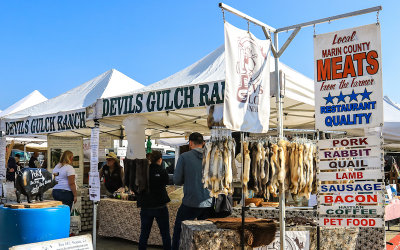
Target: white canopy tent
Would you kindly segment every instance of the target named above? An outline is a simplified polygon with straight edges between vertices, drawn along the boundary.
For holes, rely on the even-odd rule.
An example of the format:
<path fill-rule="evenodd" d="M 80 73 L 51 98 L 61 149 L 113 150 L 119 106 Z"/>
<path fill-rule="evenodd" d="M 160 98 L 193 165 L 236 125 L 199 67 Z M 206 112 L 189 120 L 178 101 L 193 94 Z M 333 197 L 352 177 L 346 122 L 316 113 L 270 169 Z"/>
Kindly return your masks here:
<path fill-rule="evenodd" d="M 41 94 L 38 90 L 35 90 L 23 98 L 7 108 L 4 111 L 0 112 L 0 117 L 3 117 L 20 111 L 27 108 L 43 102 L 49 99 L 46 98 L 46 97 Z"/>
<path fill-rule="evenodd" d="M 46 98 L 46 97 L 41 94 L 38 90 L 35 90 L 29 94 L 6 109 L 2 112 L 0 113 L 0 117 L 2 117 L 13 114 L 27 108 L 43 102 L 49 99 Z M 40 135 L 36 135 L 38 136 L 30 137 L 19 138 L 11 137 L 7 137 L 7 141 L 13 141 L 18 144 L 22 144 L 26 145 L 30 143 L 32 143 L 33 148 L 34 147 L 38 146 L 43 147 L 47 146 L 46 140 L 46 136 Z"/>
<path fill-rule="evenodd" d="M 66 92 L 56 97 L 14 113 L 8 115 L 2 118 L 1 129 L 6 130 L 5 122 L 18 121 L 25 121 L 37 117 L 60 116 L 66 116 L 72 112 L 85 112 L 86 116 L 91 115 L 86 112 L 87 108 L 94 104 L 98 98 L 106 98 L 111 96 L 120 95 L 127 92 L 131 92 L 144 86 L 125 75 L 114 69 L 108 71 L 86 82 L 81 85 Z M 80 128 L 78 129 L 66 129 L 63 131 L 56 131 L 55 133 L 60 136 L 76 136 L 80 135 L 90 137 L 91 132 L 90 128 Z M 116 136 L 120 136 L 120 127 L 111 127 L 100 126 L 101 132 Z M 36 133 L 39 134 L 52 134 L 46 132 L 42 133 Z M 81 118 L 86 119 L 86 117 Z M 90 126 L 90 124 L 85 125 Z"/>
<path fill-rule="evenodd" d="M 385 96 L 384 99 L 384 117 L 383 136 L 386 144 L 388 148 L 395 148 L 400 149 L 400 105 L 394 102 L 387 96 Z"/>
<path fill-rule="evenodd" d="M 300 73 L 290 68 L 282 63 L 280 63 L 281 70 L 280 74 L 284 89 L 284 124 L 285 128 L 313 128 L 314 120 L 314 90 L 313 81 Z M 184 69 L 162 80 L 143 88 L 130 93 L 126 93 L 122 96 L 134 95 L 140 93 L 145 94 L 151 92 L 171 89 L 181 87 L 193 86 L 206 83 L 223 82 L 225 78 L 225 60 L 224 47 L 223 45 L 214 51 L 200 60 Z M 152 135 L 152 138 L 163 138 L 183 136 L 185 132 L 196 131 L 208 134 L 209 130 L 207 126 L 207 111 L 206 107 L 191 107 L 193 108 L 173 109 L 165 111 L 142 113 L 136 115 L 145 117 L 149 120 L 147 135 Z M 109 124 L 118 125 L 122 123 L 126 116 L 122 115 L 108 117 L 103 117 L 100 124 Z M 275 98 L 271 98 L 271 112 L 270 127 L 276 127 L 276 119 Z M 275 82 L 272 77 L 271 90 L 272 96 L 276 89 Z M 270 71 L 272 72 L 274 68 L 274 62 L 271 57 Z M 97 106 L 103 106 L 102 100 L 98 101 Z M 101 107 L 96 107 L 96 109 L 101 109 Z"/>

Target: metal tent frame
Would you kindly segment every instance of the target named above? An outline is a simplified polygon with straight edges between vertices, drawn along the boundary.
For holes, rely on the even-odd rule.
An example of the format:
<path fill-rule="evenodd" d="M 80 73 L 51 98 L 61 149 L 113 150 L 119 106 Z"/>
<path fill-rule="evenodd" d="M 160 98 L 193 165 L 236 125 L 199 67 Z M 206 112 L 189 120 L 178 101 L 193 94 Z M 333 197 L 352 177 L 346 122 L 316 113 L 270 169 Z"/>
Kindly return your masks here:
<path fill-rule="evenodd" d="M 378 6 L 333 16 L 324 18 L 302 23 L 284 27 L 276 29 L 244 13 L 223 3 L 219 3 L 219 6 L 223 12 L 225 10 L 242 18 L 262 28 L 266 39 L 271 40 L 271 50 L 275 60 L 275 70 L 277 85 L 276 101 L 277 119 L 277 127 L 278 137 L 281 138 L 284 136 L 283 131 L 283 120 L 284 116 L 283 111 L 283 97 L 281 94 L 281 86 L 279 74 L 279 59 L 301 29 L 305 27 L 312 26 L 341 19 L 375 12 L 382 10 L 382 6 Z M 285 192 L 283 192 L 283 185 L 280 183 L 279 192 L 279 210 L 280 232 L 280 249 L 286 249 L 284 237 L 285 237 Z M 282 32 L 290 31 L 293 30 L 291 34 L 279 50 L 278 34 Z M 244 225 L 244 202 L 243 200 L 242 215 L 242 222 Z M 272 45 L 272 38 L 271 34 L 273 32 L 274 42 Z M 244 249 L 244 242 L 242 242 L 242 249 Z M 243 139 L 243 134 L 241 138 Z"/>

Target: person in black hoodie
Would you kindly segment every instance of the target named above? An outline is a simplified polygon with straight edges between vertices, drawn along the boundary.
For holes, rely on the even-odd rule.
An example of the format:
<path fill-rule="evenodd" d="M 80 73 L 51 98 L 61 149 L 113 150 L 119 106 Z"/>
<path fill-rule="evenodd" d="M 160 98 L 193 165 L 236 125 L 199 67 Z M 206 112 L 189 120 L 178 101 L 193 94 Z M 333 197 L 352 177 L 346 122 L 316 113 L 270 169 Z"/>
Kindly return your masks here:
<path fill-rule="evenodd" d="M 166 190 L 166 186 L 169 180 L 167 172 L 162 166 L 162 155 L 160 151 L 152 151 L 150 158 L 151 164 L 149 167 L 149 191 L 144 193 L 138 194 L 137 203 L 138 207 L 141 207 L 140 218 L 141 216 L 141 230 L 139 242 L 139 249 L 147 249 L 147 244 L 154 218 L 156 219 L 162 238 L 163 244 L 163 249 L 167 250 L 171 250 L 171 241 L 169 223 L 169 215 L 167 205 L 166 205 L 170 200 Z"/>

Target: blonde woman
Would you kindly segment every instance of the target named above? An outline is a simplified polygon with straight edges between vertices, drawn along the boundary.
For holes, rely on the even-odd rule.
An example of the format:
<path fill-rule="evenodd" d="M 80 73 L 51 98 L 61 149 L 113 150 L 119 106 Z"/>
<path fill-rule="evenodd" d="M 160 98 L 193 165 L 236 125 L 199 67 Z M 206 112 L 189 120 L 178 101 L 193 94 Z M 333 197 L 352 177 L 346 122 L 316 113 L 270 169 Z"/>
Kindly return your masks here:
<path fill-rule="evenodd" d="M 52 194 L 54 199 L 60 201 L 64 204 L 72 208 L 72 204 L 77 201 L 77 194 L 75 180 L 75 172 L 74 168 L 70 165 L 73 160 L 73 153 L 67 149 L 61 156 L 59 164 L 56 165 L 53 172 L 58 183 L 54 186 Z"/>

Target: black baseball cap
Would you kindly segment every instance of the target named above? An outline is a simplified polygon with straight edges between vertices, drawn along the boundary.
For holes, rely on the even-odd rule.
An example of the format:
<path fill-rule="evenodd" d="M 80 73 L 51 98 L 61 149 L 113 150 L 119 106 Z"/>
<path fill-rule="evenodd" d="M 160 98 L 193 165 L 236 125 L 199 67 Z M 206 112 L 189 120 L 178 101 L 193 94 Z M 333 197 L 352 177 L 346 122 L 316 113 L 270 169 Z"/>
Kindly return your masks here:
<path fill-rule="evenodd" d="M 201 134 L 197 132 L 192 132 L 194 133 L 191 133 L 189 137 L 189 141 L 192 141 L 196 143 L 196 144 L 200 144 L 204 142 L 204 140 L 202 134 Z"/>

